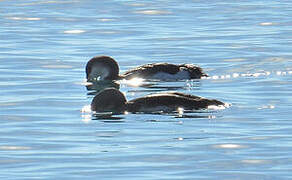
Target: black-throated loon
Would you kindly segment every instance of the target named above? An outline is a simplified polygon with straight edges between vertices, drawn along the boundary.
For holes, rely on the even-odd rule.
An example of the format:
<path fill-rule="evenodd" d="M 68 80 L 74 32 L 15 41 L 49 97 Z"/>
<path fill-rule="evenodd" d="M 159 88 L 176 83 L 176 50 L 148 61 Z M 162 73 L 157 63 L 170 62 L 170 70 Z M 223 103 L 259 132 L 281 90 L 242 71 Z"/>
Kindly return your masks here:
<path fill-rule="evenodd" d="M 206 109 L 210 106 L 225 106 L 226 104 L 220 101 L 213 99 L 207 99 L 202 97 L 186 94 L 175 92 L 171 92 L 151 94 L 146 96 L 127 101 L 123 93 L 118 90 L 114 88 L 107 88 L 96 95 L 93 99 L 91 105 L 91 110 L 97 112 L 105 112 L 122 113 L 126 111 L 131 112 L 158 112 L 156 111 L 171 112 L 178 111 L 178 108 L 181 108 L 185 110 L 191 110 Z"/>
<path fill-rule="evenodd" d="M 89 60 L 86 66 L 86 75 L 87 81 L 106 80 L 132 79 L 135 78 L 149 79 L 168 80 L 172 80 L 195 79 L 199 79 L 202 77 L 207 77 L 208 75 L 199 67 L 192 64 L 181 64 L 159 63 L 146 64 L 130 70 L 120 75 L 119 74 L 119 67 L 116 61 L 112 58 L 108 56 L 96 56 Z"/>

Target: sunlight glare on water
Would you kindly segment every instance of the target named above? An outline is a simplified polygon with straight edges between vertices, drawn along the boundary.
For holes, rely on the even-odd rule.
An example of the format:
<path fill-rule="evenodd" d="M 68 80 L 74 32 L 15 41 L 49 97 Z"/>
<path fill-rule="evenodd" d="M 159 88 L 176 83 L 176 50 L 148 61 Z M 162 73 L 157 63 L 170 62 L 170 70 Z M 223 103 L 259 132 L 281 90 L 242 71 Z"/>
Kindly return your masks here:
<path fill-rule="evenodd" d="M 130 86 L 137 87 L 141 86 L 144 80 L 143 78 L 133 78 L 129 80 L 123 80 L 122 79 L 121 84 L 125 84 Z"/>

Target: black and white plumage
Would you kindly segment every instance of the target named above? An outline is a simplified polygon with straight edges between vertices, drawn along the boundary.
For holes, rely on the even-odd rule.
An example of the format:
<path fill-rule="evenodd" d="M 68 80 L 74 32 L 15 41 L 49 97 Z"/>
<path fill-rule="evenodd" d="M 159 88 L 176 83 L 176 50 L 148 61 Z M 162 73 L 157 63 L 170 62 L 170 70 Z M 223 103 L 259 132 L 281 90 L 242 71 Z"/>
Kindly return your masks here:
<path fill-rule="evenodd" d="M 163 63 L 153 63 L 140 66 L 136 68 L 130 70 L 120 75 L 119 74 L 119 67 L 116 61 L 112 58 L 108 56 L 96 56 L 89 60 L 86 66 L 86 75 L 87 81 L 104 80 L 110 80 L 129 79 L 138 78 L 147 79 L 170 80 L 196 79 L 200 79 L 201 77 L 205 77 L 209 76 L 199 67 L 191 64 L 181 64 L 175 65 L 177 64 Z"/>
<path fill-rule="evenodd" d="M 179 107 L 185 110 L 193 110 L 206 109 L 210 106 L 225 106 L 225 103 L 214 99 L 209 99 L 197 96 L 175 92 L 171 92 L 151 94 L 146 96 L 127 101 L 123 93 L 116 89 L 112 88 L 108 88 L 98 93 L 92 100 L 91 107 L 92 111 L 101 112 L 108 112 L 121 113 L 125 111 L 136 113 L 137 112 L 155 112 L 159 111 L 168 112 L 173 112 L 178 110 Z"/>

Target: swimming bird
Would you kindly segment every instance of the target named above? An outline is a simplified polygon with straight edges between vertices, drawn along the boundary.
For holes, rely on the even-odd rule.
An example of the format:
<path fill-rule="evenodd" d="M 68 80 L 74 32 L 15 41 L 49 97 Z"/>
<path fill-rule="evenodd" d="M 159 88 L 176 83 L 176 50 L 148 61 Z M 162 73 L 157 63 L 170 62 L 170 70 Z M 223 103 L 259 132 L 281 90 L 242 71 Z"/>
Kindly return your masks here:
<path fill-rule="evenodd" d="M 148 112 L 148 113 L 161 111 L 164 112 L 172 112 L 176 111 L 180 108 L 183 108 L 185 110 L 192 110 L 205 109 L 212 105 L 217 106 L 225 106 L 225 103 L 214 99 L 208 99 L 201 97 L 188 94 L 185 94 L 177 92 L 169 92 L 152 94 L 142 97 L 127 101 L 123 93 L 118 90 L 114 88 L 107 88 L 96 95 L 93 99 L 91 105 L 91 110 L 97 112 L 106 112 L 121 113 L 126 111 L 135 113 L 138 112 Z"/>
<path fill-rule="evenodd" d="M 208 75 L 199 67 L 192 64 L 181 64 L 175 65 L 177 64 L 163 63 L 153 63 L 140 66 L 136 68 L 130 70 L 120 75 L 119 74 L 119 68 L 118 64 L 112 57 L 106 56 L 96 56 L 89 60 L 86 66 L 86 75 L 87 81 L 106 80 L 111 80 L 130 79 L 137 78 L 148 79 L 171 80 L 195 79 L 199 79 L 202 77 L 207 77 Z"/>

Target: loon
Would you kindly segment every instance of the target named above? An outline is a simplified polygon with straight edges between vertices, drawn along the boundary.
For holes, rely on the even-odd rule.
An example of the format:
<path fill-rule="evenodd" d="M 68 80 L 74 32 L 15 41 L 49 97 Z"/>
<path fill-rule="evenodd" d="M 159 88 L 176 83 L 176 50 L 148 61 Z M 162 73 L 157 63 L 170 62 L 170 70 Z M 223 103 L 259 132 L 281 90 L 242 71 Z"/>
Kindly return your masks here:
<path fill-rule="evenodd" d="M 130 70 L 120 75 L 119 74 L 119 67 L 116 61 L 112 57 L 106 56 L 96 56 L 89 60 L 86 66 L 86 77 L 88 82 L 99 80 L 110 80 L 110 81 L 114 80 L 127 79 L 127 80 L 135 78 L 149 79 L 168 80 L 172 80 L 195 79 L 199 79 L 202 77 L 207 77 L 208 75 L 204 73 L 201 68 L 192 64 L 181 64 L 175 65 L 177 64 L 163 63 L 156 63 L 146 64 Z"/>
<path fill-rule="evenodd" d="M 206 109 L 210 106 L 214 105 L 215 106 L 225 106 L 225 103 L 214 99 L 208 99 L 201 97 L 188 94 L 185 94 L 177 92 L 171 92 L 151 94 L 146 96 L 127 101 L 123 93 L 118 90 L 114 88 L 107 88 L 96 95 L 93 99 L 91 105 L 91 110 L 97 112 L 103 112 L 122 113 L 126 111 L 134 113 L 141 112 L 148 112 L 148 113 L 161 111 L 164 112 L 174 112 L 179 110 L 179 108 L 183 108 L 185 110 L 193 110 Z"/>

